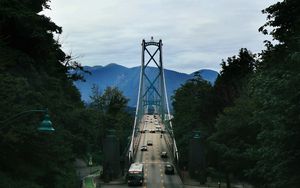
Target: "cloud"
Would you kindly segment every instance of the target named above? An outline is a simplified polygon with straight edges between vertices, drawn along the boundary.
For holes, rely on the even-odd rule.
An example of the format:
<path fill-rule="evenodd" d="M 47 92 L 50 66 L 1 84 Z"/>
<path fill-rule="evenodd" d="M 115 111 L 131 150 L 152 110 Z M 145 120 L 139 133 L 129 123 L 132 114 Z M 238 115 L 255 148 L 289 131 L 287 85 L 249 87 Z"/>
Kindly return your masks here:
<path fill-rule="evenodd" d="M 164 56 L 164 67 L 182 72 L 190 73 L 203 68 L 210 68 L 216 70 L 220 69 L 219 65 L 222 59 L 235 55 L 241 47 L 245 47 L 254 52 L 260 52 L 263 48 L 263 41 L 267 38 L 257 31 L 260 26 L 265 22 L 265 15 L 261 15 L 261 10 L 278 1 L 272 0 L 267 2 L 259 0 L 220 0 L 216 1 L 204 0 L 153 0 L 149 1 L 133 0 L 124 1 L 122 0 L 88 0 L 84 1 L 78 0 L 68 0 L 60 1 L 56 0 L 51 2 L 51 10 L 44 11 L 54 22 L 63 27 L 63 33 L 60 37 L 64 51 L 80 56 L 79 61 L 84 65 L 104 65 L 110 63 L 117 63 L 127 67 L 131 67 L 140 65 L 141 48 L 140 44 L 143 38 L 149 40 L 152 35 L 156 40 L 162 39 L 164 44 L 163 48 Z"/>

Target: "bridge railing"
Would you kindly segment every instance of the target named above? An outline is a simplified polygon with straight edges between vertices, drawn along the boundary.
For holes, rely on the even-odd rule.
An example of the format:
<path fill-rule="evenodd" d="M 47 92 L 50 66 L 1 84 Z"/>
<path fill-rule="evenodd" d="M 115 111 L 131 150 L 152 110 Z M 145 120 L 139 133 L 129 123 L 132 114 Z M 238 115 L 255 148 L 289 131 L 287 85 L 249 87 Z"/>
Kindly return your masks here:
<path fill-rule="evenodd" d="M 172 122 L 169 120 L 164 122 L 167 122 L 165 123 L 165 127 L 167 135 L 165 139 L 166 139 L 166 142 L 168 146 L 172 152 L 172 154 L 176 162 L 179 160 L 178 150 L 177 147 L 176 142 L 173 131 L 172 126 Z"/>
<path fill-rule="evenodd" d="M 167 93 L 167 89 L 164 70 L 163 64 L 161 64 L 162 72 L 163 87 L 165 96 L 164 99 L 166 100 L 164 101 L 166 105 L 167 114 L 167 118 L 166 120 L 168 123 L 169 130 L 169 134 L 171 135 L 173 143 L 173 155 L 176 161 L 178 162 L 179 158 L 178 151 L 175 139 L 173 132 L 173 126 L 171 121 L 172 121 L 169 105 L 168 97 Z M 162 56 L 161 59 L 162 61 Z"/>

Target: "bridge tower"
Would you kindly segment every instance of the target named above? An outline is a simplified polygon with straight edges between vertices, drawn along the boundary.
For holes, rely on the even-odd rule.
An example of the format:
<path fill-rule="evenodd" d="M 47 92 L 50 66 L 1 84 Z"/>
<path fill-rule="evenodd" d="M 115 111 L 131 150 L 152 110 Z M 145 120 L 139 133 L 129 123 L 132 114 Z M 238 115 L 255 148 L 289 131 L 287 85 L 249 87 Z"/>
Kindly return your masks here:
<path fill-rule="evenodd" d="M 162 46 L 163 46 L 162 40 L 155 42 L 152 36 L 151 40 L 146 42 L 144 39 L 142 42 L 141 66 L 138 97 L 133 131 L 132 138 L 129 150 L 129 159 L 131 160 L 135 154 L 138 144 L 140 135 L 139 132 L 143 125 L 143 118 L 145 114 L 155 114 L 159 115 L 161 120 L 165 125 L 168 131 L 170 137 L 172 148 L 173 148 L 174 158 L 178 159 L 177 149 L 175 140 L 173 135 L 170 111 L 168 101 L 165 78 L 163 64 Z"/>
<path fill-rule="evenodd" d="M 137 110 L 138 120 L 140 120 L 143 115 L 147 113 L 150 114 L 154 113 L 160 115 L 162 120 L 165 120 L 165 116 L 169 111 L 167 97 L 164 72 L 163 69 L 162 48 L 163 44 L 162 45 L 162 40 L 158 40 L 160 41 L 155 43 L 152 36 L 150 42 L 142 41 L 142 53 L 141 66 L 140 81 L 138 99 L 137 106 Z M 154 68 L 150 66 L 156 67 Z"/>

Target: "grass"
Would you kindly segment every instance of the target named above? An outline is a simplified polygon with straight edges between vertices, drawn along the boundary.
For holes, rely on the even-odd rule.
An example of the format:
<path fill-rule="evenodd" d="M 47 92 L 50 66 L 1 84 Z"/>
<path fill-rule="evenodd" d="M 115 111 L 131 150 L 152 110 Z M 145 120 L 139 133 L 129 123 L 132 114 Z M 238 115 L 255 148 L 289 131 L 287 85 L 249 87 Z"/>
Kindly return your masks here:
<path fill-rule="evenodd" d="M 93 182 L 93 177 L 86 177 L 84 180 L 84 187 L 87 188 L 95 188 L 95 186 Z"/>

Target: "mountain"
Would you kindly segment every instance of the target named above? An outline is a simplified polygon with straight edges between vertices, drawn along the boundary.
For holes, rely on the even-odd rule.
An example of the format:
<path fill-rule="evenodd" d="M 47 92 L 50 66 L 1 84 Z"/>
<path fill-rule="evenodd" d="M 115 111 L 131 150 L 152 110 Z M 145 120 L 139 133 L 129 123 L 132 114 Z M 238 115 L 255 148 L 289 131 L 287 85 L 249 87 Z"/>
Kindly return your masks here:
<path fill-rule="evenodd" d="M 109 64 L 105 66 L 96 66 L 92 67 L 86 66 L 84 68 L 93 74 L 84 74 L 85 82 L 79 81 L 75 82 L 75 85 L 79 90 L 81 94 L 82 98 L 85 102 L 89 102 L 91 93 L 91 89 L 93 84 L 97 84 L 102 92 L 104 91 L 107 86 L 114 86 L 119 88 L 123 93 L 126 97 L 130 99 L 129 106 L 136 106 L 138 92 L 140 72 L 140 66 L 138 67 L 129 68 L 116 64 Z M 169 101 L 174 91 L 187 81 L 193 77 L 194 73 L 190 74 L 186 74 L 166 69 L 165 70 L 165 74 L 167 90 Z M 203 69 L 198 71 L 202 77 L 204 79 L 212 83 L 214 83 L 218 75 L 219 74 L 215 71 L 207 69 Z M 158 68 L 150 67 L 145 70 L 147 70 L 147 74 L 151 80 L 155 78 L 158 73 Z"/>

